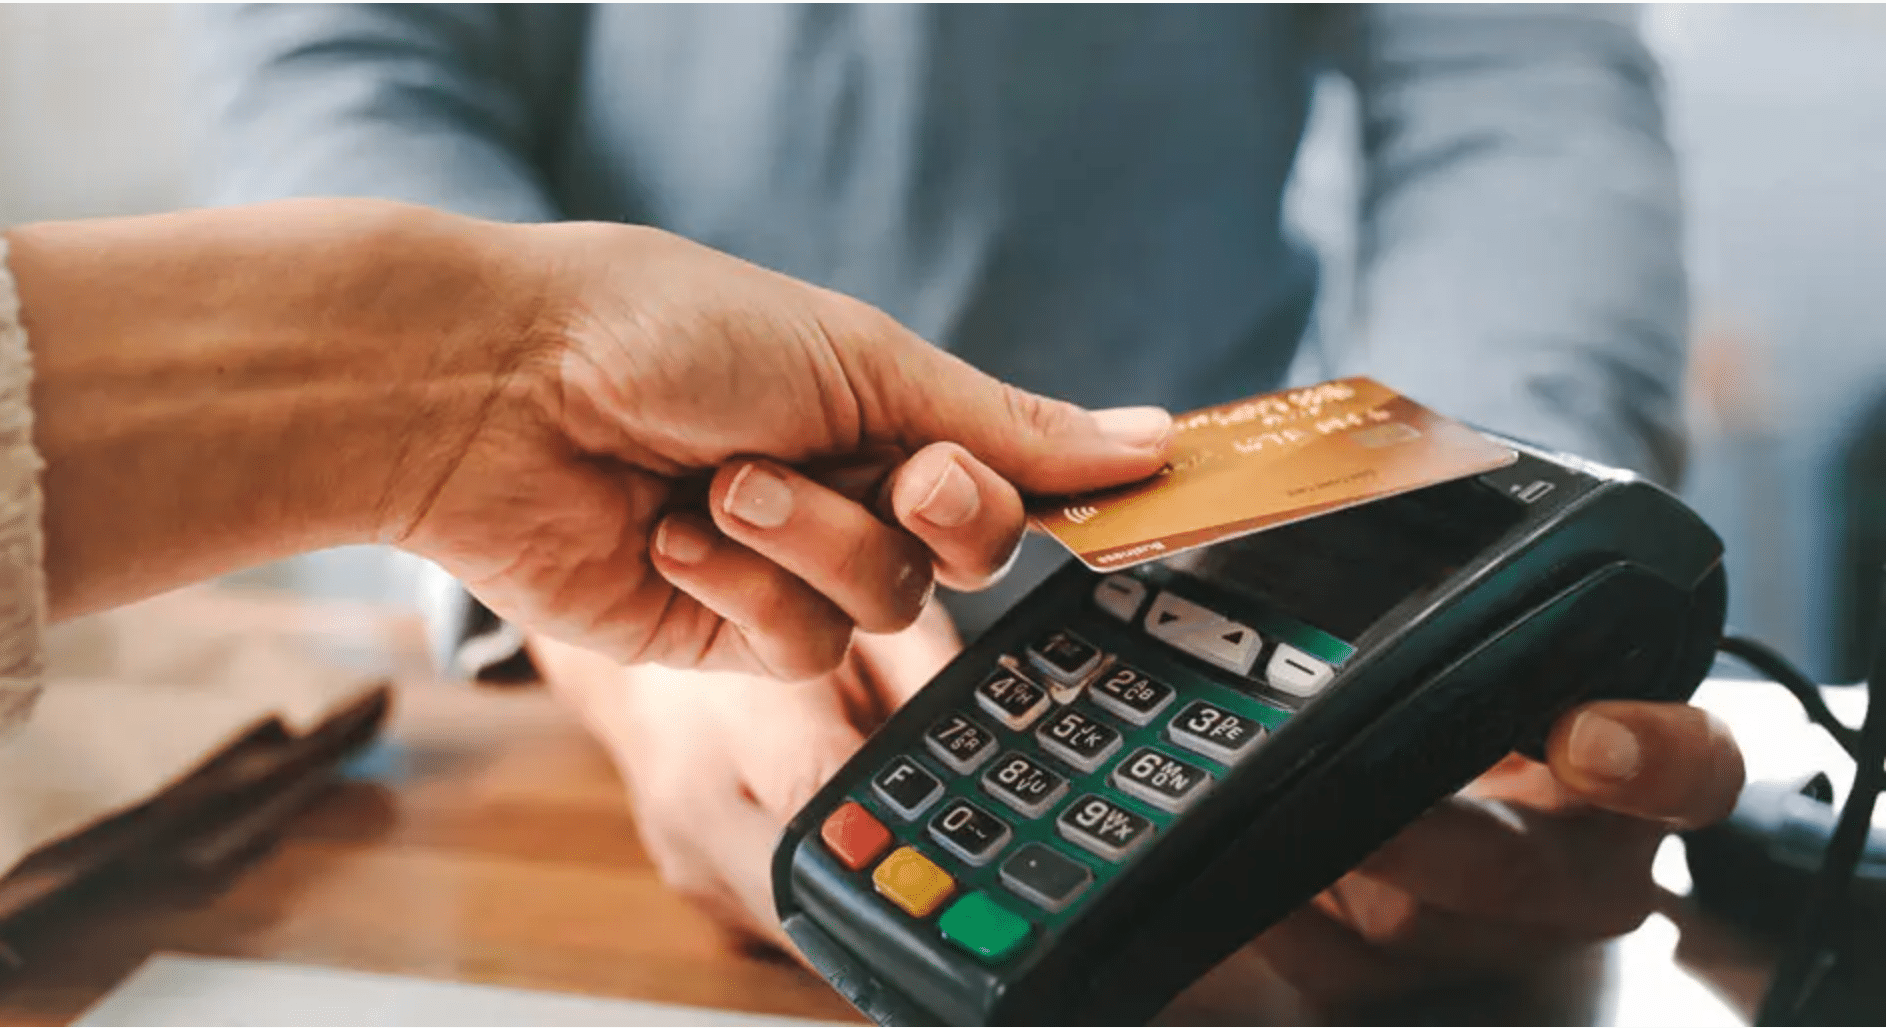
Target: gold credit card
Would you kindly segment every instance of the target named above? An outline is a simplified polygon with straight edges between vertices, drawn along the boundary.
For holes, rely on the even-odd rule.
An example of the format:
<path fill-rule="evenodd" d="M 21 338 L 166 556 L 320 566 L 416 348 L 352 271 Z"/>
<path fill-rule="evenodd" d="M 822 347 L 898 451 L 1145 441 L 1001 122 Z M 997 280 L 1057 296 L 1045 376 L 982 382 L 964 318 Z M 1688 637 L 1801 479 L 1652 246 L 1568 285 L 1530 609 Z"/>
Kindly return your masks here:
<path fill-rule="evenodd" d="M 1266 394 L 1177 416 L 1169 465 L 1152 478 L 1123 487 L 1077 496 L 1035 500 L 1029 508 L 1033 521 L 1096 571 L 1116 570 L 1339 509 L 1503 467 L 1517 459 L 1515 451 L 1368 378 L 1356 377 Z"/>

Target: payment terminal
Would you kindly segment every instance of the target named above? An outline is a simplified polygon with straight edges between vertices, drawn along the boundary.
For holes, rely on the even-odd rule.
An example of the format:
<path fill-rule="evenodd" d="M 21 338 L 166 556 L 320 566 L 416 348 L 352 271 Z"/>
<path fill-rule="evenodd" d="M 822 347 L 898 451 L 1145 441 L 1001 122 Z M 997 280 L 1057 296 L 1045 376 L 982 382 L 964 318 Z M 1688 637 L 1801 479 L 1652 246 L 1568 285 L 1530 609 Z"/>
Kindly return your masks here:
<path fill-rule="evenodd" d="M 1709 668 L 1725 612 L 1720 540 L 1670 494 L 1629 474 L 1502 439 L 1520 452 L 1515 464 L 1105 575 L 1070 561 L 964 652 L 882 727 L 791 823 L 774 856 L 777 913 L 803 954 L 862 1012 L 884 1024 L 1142 1023 L 1227 954 L 1310 899 L 1419 815 L 1515 749 L 1538 756 L 1553 720 L 1576 703 L 1601 698 L 1686 699 Z"/>

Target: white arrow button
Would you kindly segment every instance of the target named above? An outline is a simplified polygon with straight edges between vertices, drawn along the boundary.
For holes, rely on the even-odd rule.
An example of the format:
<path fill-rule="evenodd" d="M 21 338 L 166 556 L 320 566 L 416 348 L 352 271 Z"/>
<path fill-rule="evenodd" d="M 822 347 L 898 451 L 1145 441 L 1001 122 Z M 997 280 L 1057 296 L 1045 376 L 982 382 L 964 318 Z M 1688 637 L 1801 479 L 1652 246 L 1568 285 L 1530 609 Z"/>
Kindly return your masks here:
<path fill-rule="evenodd" d="M 1145 627 L 1149 634 L 1172 646 L 1215 665 L 1240 675 L 1248 675 L 1262 647 L 1262 639 L 1254 629 L 1228 619 L 1210 609 L 1169 592 L 1162 592 L 1155 599 L 1146 616 Z"/>

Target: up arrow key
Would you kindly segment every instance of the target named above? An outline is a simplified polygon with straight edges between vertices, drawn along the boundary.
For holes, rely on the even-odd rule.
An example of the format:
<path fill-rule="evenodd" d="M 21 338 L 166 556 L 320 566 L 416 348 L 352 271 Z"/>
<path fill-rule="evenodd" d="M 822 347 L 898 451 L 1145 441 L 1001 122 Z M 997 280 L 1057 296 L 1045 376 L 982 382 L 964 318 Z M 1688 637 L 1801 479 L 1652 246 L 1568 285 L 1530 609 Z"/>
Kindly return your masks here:
<path fill-rule="evenodd" d="M 1261 647 L 1261 638 L 1256 631 L 1248 627 L 1221 619 L 1217 625 L 1190 633 L 1174 644 L 1208 662 L 1240 675 L 1250 675 Z"/>

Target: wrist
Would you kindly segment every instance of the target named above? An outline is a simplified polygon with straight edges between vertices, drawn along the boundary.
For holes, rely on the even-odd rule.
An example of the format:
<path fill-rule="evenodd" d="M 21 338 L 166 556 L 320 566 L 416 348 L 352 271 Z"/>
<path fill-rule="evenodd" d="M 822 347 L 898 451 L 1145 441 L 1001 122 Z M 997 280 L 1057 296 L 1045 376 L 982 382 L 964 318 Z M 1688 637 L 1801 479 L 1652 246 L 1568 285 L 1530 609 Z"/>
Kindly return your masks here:
<path fill-rule="evenodd" d="M 543 306 L 544 276 L 521 255 L 524 229 L 419 208 L 375 203 L 358 212 L 359 222 L 347 232 L 348 255 L 336 262 L 338 279 L 322 302 L 340 328 L 309 344 L 336 348 L 335 378 L 353 380 L 333 427 L 351 441 L 353 453 L 344 455 L 314 438 L 301 441 L 317 451 L 308 463 L 351 483 L 322 514 L 323 523 L 346 542 L 408 544 L 437 494 L 496 422 L 513 421 L 520 406 L 538 407 L 537 319 Z"/>

